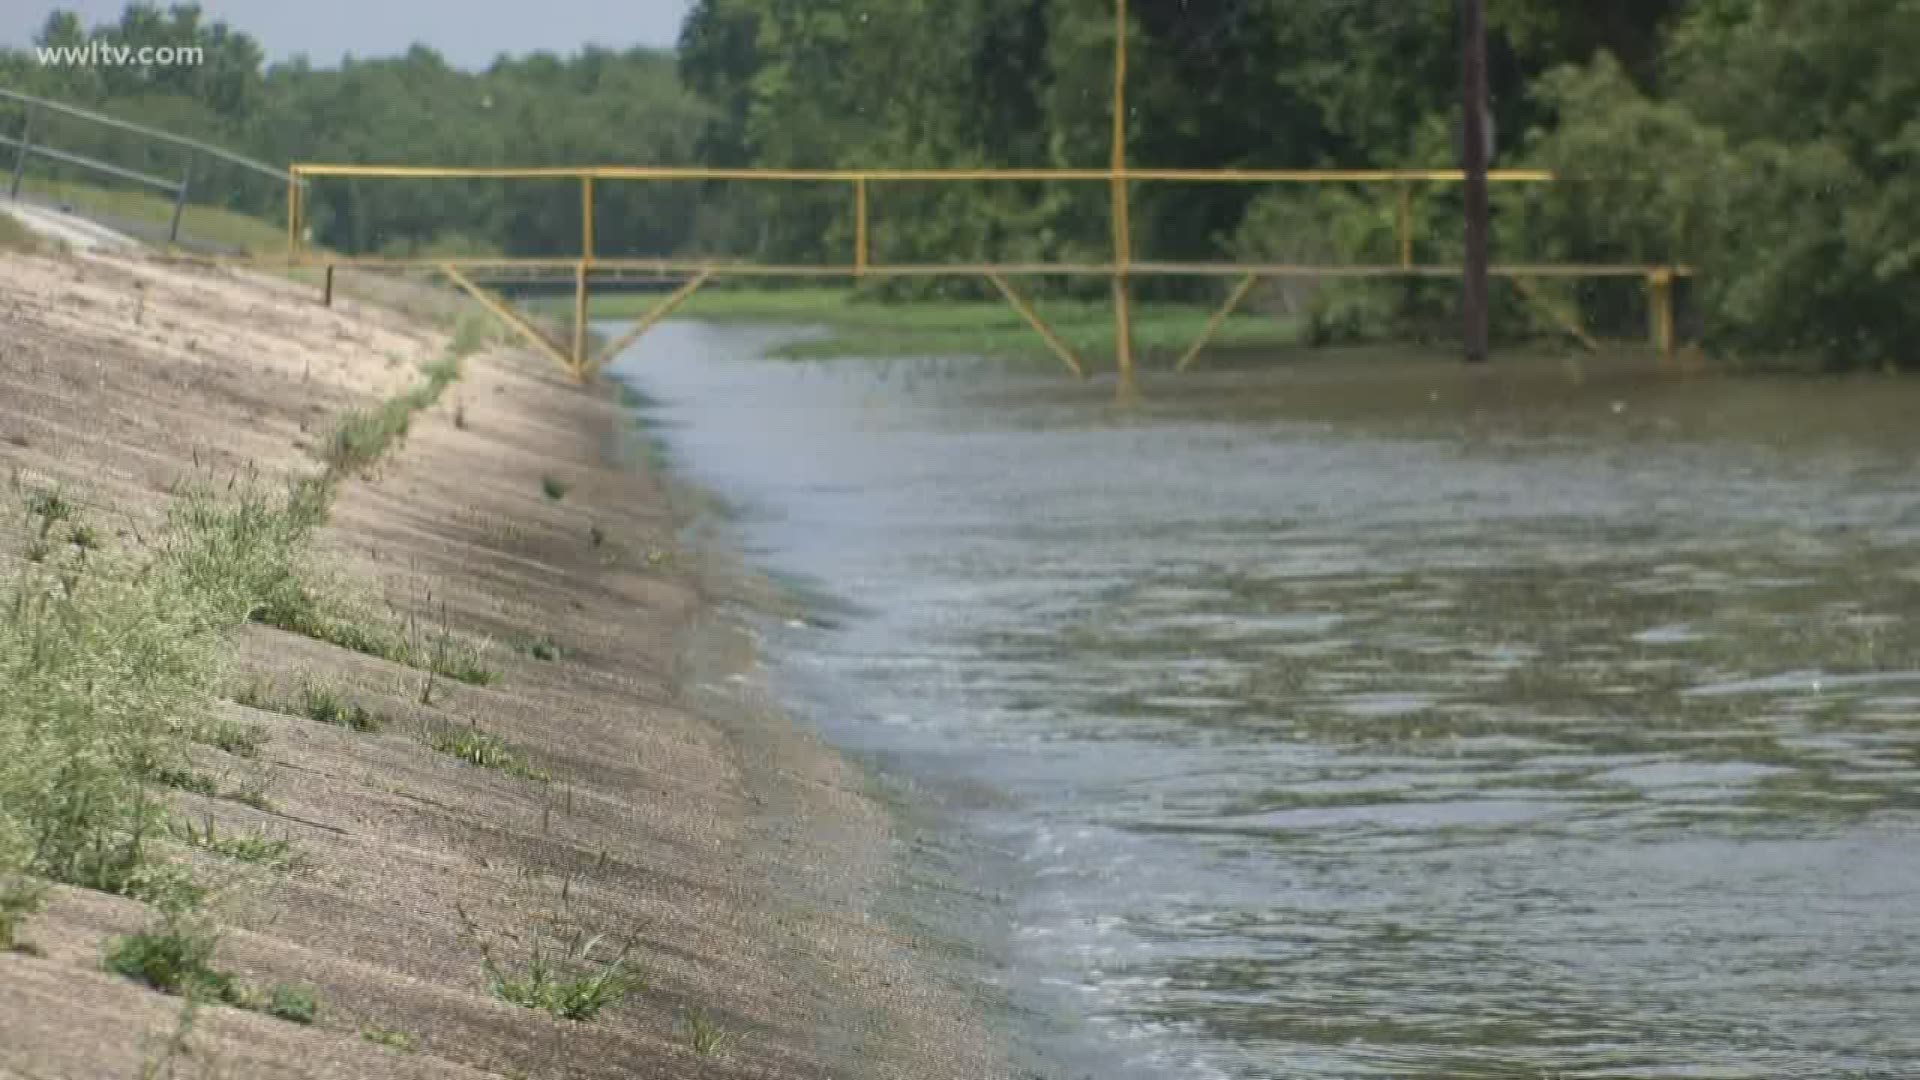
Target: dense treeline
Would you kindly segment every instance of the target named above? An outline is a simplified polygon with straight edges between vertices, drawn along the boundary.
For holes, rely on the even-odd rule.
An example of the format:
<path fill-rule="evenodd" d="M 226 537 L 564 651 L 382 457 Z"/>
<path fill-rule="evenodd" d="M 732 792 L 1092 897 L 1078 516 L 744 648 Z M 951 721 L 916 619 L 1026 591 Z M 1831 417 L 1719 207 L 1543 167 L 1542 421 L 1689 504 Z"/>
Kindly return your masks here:
<path fill-rule="evenodd" d="M 1698 268 L 1687 303 L 1707 340 L 1754 353 L 1819 355 L 1841 365 L 1908 362 L 1920 328 L 1916 154 L 1920 146 L 1920 11 L 1911 0 L 1488 0 L 1496 165 L 1547 165 L 1561 177 L 1551 188 L 1497 192 L 1496 255 L 1510 259 L 1685 263 Z M 1107 142 L 1111 0 L 700 0 L 682 34 L 683 77 L 715 107 L 701 144 L 714 159 L 775 165 L 890 164 L 1103 165 Z M 1130 133 L 1134 163 L 1153 166 L 1434 167 L 1454 164 L 1459 74 L 1456 0 L 1133 0 Z M 1144 185 L 1137 195 L 1139 253 L 1167 259 L 1235 254 L 1293 262 L 1394 258 L 1394 192 L 1350 186 L 1273 190 Z M 1095 189 L 1031 191 L 979 188 L 893 195 L 889 255 L 1092 256 L 1107 244 L 1103 194 Z M 1307 301 L 1314 325 L 1329 337 L 1445 316 L 1453 290 L 1432 284 L 1322 288 Z M 1427 186 L 1418 193 L 1417 258 L 1448 261 L 1459 256 L 1458 190 Z M 1636 282 L 1584 286 L 1577 295 L 1592 319 L 1621 331 L 1645 316 Z M 844 218 L 824 203 L 775 242 L 795 257 L 844 243 Z"/>
<path fill-rule="evenodd" d="M 0 83 L 208 140 L 274 164 L 309 161 L 522 165 L 596 163 L 686 163 L 695 157 L 705 109 L 680 86 L 671 52 L 589 49 L 564 59 L 543 53 L 498 61 L 482 72 L 455 70 L 430 48 L 418 45 L 399 57 L 346 61 L 336 68 L 316 68 L 302 60 L 267 66 L 258 42 L 188 5 L 161 9 L 135 3 L 114 23 L 86 29 L 70 12 L 51 15 L 38 38 L 39 44 L 200 45 L 206 60 L 198 66 L 42 66 L 31 49 L 0 53 Z M 578 189 L 563 184 L 328 182 L 314 184 L 310 212 L 315 241 L 344 250 L 496 249 L 520 253 L 573 252 L 579 243 Z M 596 215 L 612 250 L 672 251 L 694 235 L 696 190 L 623 184 L 598 193 Z M 284 192 L 259 177 L 200 162 L 193 186 L 205 197 L 275 218 L 284 213 Z M 79 123 L 65 123 L 59 145 L 92 149 L 108 159 L 172 177 L 180 174 L 179 154 Z M 16 128 L 18 112 L 0 119 L 0 131 Z"/>
<path fill-rule="evenodd" d="M 454 71 L 429 50 L 322 70 L 298 63 L 264 68 L 255 42 L 188 9 L 130 8 L 117 25 L 85 30 L 69 15 L 48 21 L 47 40 L 198 41 L 210 49 L 207 65 L 166 71 L 38 69 L 24 53 L 0 60 L 0 79 L 218 138 L 271 159 L 480 163 L 665 162 L 804 167 L 1103 166 L 1110 127 L 1111 0 L 697 0 L 676 56 L 642 50 L 503 60 L 483 72 Z M 1505 259 L 1686 263 L 1698 269 L 1686 305 L 1706 340 L 1749 353 L 1815 355 L 1848 365 L 1908 362 L 1920 323 L 1912 300 L 1920 248 L 1920 64 L 1920 14 L 1910 0 L 1488 0 L 1496 165 L 1546 165 L 1560 176 L 1552 187 L 1497 191 L 1496 254 Z M 1137 166 L 1444 166 L 1454 163 L 1459 71 L 1456 0 L 1132 0 L 1129 136 Z M 1394 191 L 1342 185 L 1282 189 L 1138 185 L 1136 251 L 1143 257 L 1390 261 L 1394 256 Z M 1098 259 L 1110 240 L 1101 185 L 889 185 L 874 192 L 875 243 L 881 258 Z M 708 250 L 786 260 L 845 259 L 852 239 L 851 201 L 844 187 L 632 185 L 602 193 L 602 232 L 623 250 Z M 318 240 L 349 248 L 494 243 L 514 252 L 567 250 L 577 231 L 571 193 L 541 187 L 325 185 L 316 195 Z M 1293 296 L 1323 336 L 1415 328 L 1450 316 L 1452 288 L 1434 283 L 1333 287 Z M 1459 255 L 1458 189 L 1436 184 L 1416 191 L 1416 258 L 1439 262 Z M 1644 316 L 1635 282 L 1584 287 L 1572 296 L 1600 326 L 1626 331 Z"/>

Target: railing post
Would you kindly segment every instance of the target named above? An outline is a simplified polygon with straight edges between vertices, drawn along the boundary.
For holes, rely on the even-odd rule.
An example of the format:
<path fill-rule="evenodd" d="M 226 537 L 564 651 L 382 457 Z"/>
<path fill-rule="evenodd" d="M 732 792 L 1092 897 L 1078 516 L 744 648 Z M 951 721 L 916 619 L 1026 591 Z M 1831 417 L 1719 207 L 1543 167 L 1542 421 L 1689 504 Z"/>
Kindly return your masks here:
<path fill-rule="evenodd" d="M 22 186 L 26 163 L 31 151 L 31 142 L 34 132 L 35 120 L 38 114 L 38 106 L 34 104 L 27 104 L 10 183 L 9 199 L 18 199 Z"/>
<path fill-rule="evenodd" d="M 576 264 L 575 318 L 572 348 L 572 362 L 575 378 L 583 382 L 588 380 L 589 374 L 587 347 L 588 265 L 584 259 Z"/>
<path fill-rule="evenodd" d="M 301 195 L 301 178 L 296 168 L 289 170 L 287 186 L 287 241 L 286 256 L 289 266 L 295 262 L 298 248 L 298 236 Z"/>
<path fill-rule="evenodd" d="M 169 228 L 168 239 L 169 245 L 177 245 L 180 226 L 189 191 L 193 170 L 194 155 L 188 154 L 177 190 Z"/>
<path fill-rule="evenodd" d="M 1670 267 L 1660 267 L 1649 272 L 1648 281 L 1650 304 L 1650 335 L 1663 364 L 1672 360 L 1675 348 L 1675 327 L 1672 289 L 1673 273 Z"/>
<path fill-rule="evenodd" d="M 1412 211 L 1412 188 L 1410 182 L 1402 181 L 1398 187 L 1396 226 L 1400 265 L 1402 269 L 1411 269 L 1413 262 Z"/>
<path fill-rule="evenodd" d="M 866 180 L 863 175 L 855 180 L 856 221 L 855 226 L 855 264 L 856 276 L 864 276 L 868 265 L 869 256 L 868 221 L 868 193 Z"/>
<path fill-rule="evenodd" d="M 582 264 L 589 264 L 594 260 L 596 246 L 594 216 L 594 181 L 591 174 L 582 174 L 581 179 L 582 227 Z"/>

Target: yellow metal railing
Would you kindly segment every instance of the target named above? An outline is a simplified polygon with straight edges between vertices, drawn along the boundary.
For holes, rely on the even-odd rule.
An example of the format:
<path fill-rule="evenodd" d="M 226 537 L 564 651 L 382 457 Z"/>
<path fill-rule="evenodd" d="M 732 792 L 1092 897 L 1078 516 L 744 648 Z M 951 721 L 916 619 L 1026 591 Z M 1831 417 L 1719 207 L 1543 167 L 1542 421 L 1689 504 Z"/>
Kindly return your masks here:
<path fill-rule="evenodd" d="M 1107 169 L 976 168 L 972 169 L 780 169 L 632 166 L 568 167 L 437 167 L 402 165 L 301 164 L 292 167 L 288 183 L 287 264 L 321 263 L 332 266 L 434 267 L 583 380 L 717 275 L 773 277 L 976 276 L 988 280 L 1076 376 L 1087 368 L 1008 280 L 1016 275 L 1101 275 L 1112 279 L 1117 371 L 1121 396 L 1131 395 L 1134 380 L 1129 279 L 1138 276 L 1211 276 L 1239 278 L 1175 368 L 1185 370 L 1261 279 L 1280 277 L 1448 277 L 1462 274 L 1461 266 L 1414 263 L 1413 185 L 1423 183 L 1457 183 L 1466 179 L 1460 170 L 1294 169 L 1165 169 L 1129 167 L 1127 152 L 1128 1 L 1114 0 L 1111 155 Z M 557 258 L 426 259 L 313 255 L 303 249 L 303 189 L 310 179 L 571 180 L 580 184 L 582 248 L 576 256 Z M 1136 261 L 1130 227 L 1131 184 L 1330 183 L 1394 183 L 1397 261 L 1386 265 L 1331 265 Z M 707 259 L 601 258 L 596 244 L 594 208 L 596 182 L 730 181 L 847 184 L 853 197 L 854 245 L 845 263 L 786 265 Z M 1109 186 L 1113 252 L 1110 261 L 1093 263 L 876 263 L 871 249 L 870 190 L 876 184 L 965 182 L 1099 182 Z M 1592 342 L 1572 316 L 1525 283 L 1537 277 L 1642 276 L 1650 296 L 1650 332 L 1665 356 L 1673 349 L 1672 279 L 1686 268 L 1658 266 L 1544 264 L 1493 266 L 1490 273 L 1515 280 L 1527 298 L 1585 344 Z M 586 327 L 589 289 L 593 273 L 685 275 L 686 281 L 600 354 L 588 355 Z M 481 268 L 535 273 L 571 271 L 574 279 L 574 323 L 570 348 L 555 342 L 467 275 Z M 1494 183 L 1546 183 L 1553 177 L 1544 170 L 1492 170 L 1486 178 Z"/>
<path fill-rule="evenodd" d="M 583 379 L 715 277 L 979 277 L 992 283 L 1073 373 L 1083 375 L 1087 368 L 1008 279 L 1046 275 L 1106 276 L 1114 282 L 1117 364 L 1124 389 L 1132 380 L 1128 279 L 1149 276 L 1218 277 L 1239 279 L 1175 368 L 1185 370 L 1260 280 L 1289 277 L 1454 277 L 1462 273 L 1458 265 L 1414 263 L 1414 185 L 1463 181 L 1459 170 L 1152 169 L 1116 166 L 1105 169 L 920 169 L 820 170 L 637 166 L 539 167 L 446 167 L 309 163 L 293 165 L 289 182 L 286 263 L 349 268 L 431 268 L 443 274 Z M 1396 185 L 1396 261 L 1388 264 L 1326 264 L 1154 261 L 1134 258 L 1128 209 L 1128 185 L 1142 182 L 1184 184 L 1241 184 L 1363 183 Z M 325 179 L 420 180 L 570 180 L 579 185 L 581 236 L 578 254 L 543 257 L 432 257 L 348 256 L 306 249 L 304 191 L 311 181 Z M 595 221 L 596 185 L 605 182 L 721 181 L 846 184 L 852 197 L 853 241 L 845 262 L 786 264 L 707 258 L 636 258 L 600 256 Z M 870 191 L 875 185 L 979 182 L 1107 183 L 1113 199 L 1114 258 L 1099 262 L 886 262 L 874 258 Z M 686 281 L 614 344 L 593 357 L 587 353 L 586 314 L 594 274 L 635 273 L 685 277 Z M 468 275 L 489 270 L 571 274 L 575 282 L 573 340 L 565 345 L 552 341 Z M 1671 279 L 1685 268 L 1616 264 L 1510 264 L 1491 267 L 1492 274 L 1524 283 L 1528 278 L 1634 276 L 1646 278 L 1653 301 L 1652 334 L 1669 351 L 1672 338 Z M 1535 185 L 1553 180 L 1545 170 L 1513 169 L 1490 172 L 1490 182 Z M 1523 284 L 1522 292 L 1582 342 L 1592 342 L 1570 317 Z"/>

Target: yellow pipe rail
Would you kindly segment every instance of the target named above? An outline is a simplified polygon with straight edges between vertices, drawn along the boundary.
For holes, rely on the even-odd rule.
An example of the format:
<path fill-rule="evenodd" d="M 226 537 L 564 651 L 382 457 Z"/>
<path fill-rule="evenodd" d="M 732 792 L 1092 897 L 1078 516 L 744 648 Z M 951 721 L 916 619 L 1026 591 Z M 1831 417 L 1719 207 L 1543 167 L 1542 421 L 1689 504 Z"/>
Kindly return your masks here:
<path fill-rule="evenodd" d="M 591 264 L 595 258 L 596 242 L 594 220 L 594 179 L 590 176 L 581 177 L 582 261 Z"/>
<path fill-rule="evenodd" d="M 1250 273 L 1265 277 L 1391 278 L 1400 277 L 1446 278 L 1460 275 L 1462 268 L 1449 264 L 1333 264 L 1134 261 L 1124 267 L 1131 276 L 1194 277 L 1237 277 Z M 679 276 L 708 270 L 718 277 L 854 277 L 860 269 L 852 264 L 768 264 L 744 262 L 716 262 L 710 259 L 598 258 L 591 265 L 596 272 L 644 272 L 659 276 Z M 570 272 L 581 260 L 577 257 L 357 257 L 326 254 L 301 257 L 297 264 L 311 266 L 330 264 L 345 269 L 439 269 L 448 265 L 469 270 L 504 270 Z M 873 276 L 937 277 L 1026 276 L 1113 276 L 1123 268 L 1112 261 L 1075 263 L 925 263 L 869 264 L 863 273 Z M 1494 264 L 1489 273 L 1504 277 L 1566 278 L 1645 277 L 1658 272 L 1683 277 L 1693 274 L 1693 267 L 1644 264 L 1528 264 Z M 255 266 L 284 264 L 280 257 L 212 256 L 183 252 L 161 256 L 161 261 L 207 265 Z"/>
<path fill-rule="evenodd" d="M 1514 277 L 1510 279 L 1520 295 L 1536 308 L 1546 314 L 1589 351 L 1599 351 L 1598 342 L 1588 334 L 1575 315 L 1551 300 L 1542 293 L 1526 277 Z"/>
<path fill-rule="evenodd" d="M 688 181 L 715 180 L 788 182 L 1109 182 L 1119 179 L 1135 182 L 1232 183 L 1281 183 L 1464 182 L 1464 172 L 1454 169 L 1111 169 L 1032 168 L 928 169 L 773 169 L 667 166 L 461 167 L 300 163 L 289 167 L 297 177 L 377 179 L 564 179 Z M 1549 169 L 1506 169 L 1489 171 L 1491 183 L 1547 183 L 1555 178 Z"/>
<path fill-rule="evenodd" d="M 986 277 L 995 285 L 1011 305 L 1040 336 L 1077 378 L 1086 378 L 1084 369 L 1072 350 L 1039 316 L 1017 291 L 999 274 L 987 272 Z"/>
<path fill-rule="evenodd" d="M 658 304 L 626 331 L 607 345 L 593 363 L 593 370 L 597 371 L 646 333 L 650 329 L 688 299 L 711 278 L 713 272 L 704 270 L 690 279 Z"/>
<path fill-rule="evenodd" d="M 1113 131 L 1108 169 L 769 169 L 656 166 L 465 167 L 301 163 L 290 167 L 286 264 L 329 264 L 345 268 L 428 268 L 441 271 L 539 348 L 585 379 L 619 350 L 587 356 L 587 311 L 592 273 L 644 273 L 691 278 L 619 339 L 624 349 L 712 278 L 987 277 L 1075 374 L 1086 375 L 1080 360 L 1008 282 L 1009 277 L 1049 275 L 1106 276 L 1113 281 L 1116 365 L 1123 396 L 1133 388 L 1135 360 L 1131 330 L 1131 280 L 1134 276 L 1239 278 L 1227 299 L 1175 366 L 1178 371 L 1189 367 L 1258 280 L 1269 278 L 1453 278 L 1462 274 L 1459 266 L 1414 262 L 1412 187 L 1418 183 L 1460 183 L 1465 173 L 1456 169 L 1131 169 L 1126 161 L 1127 0 L 1116 0 Z M 573 180 L 581 187 L 581 252 L 576 256 L 428 258 L 315 255 L 304 250 L 305 183 L 313 178 Z M 1135 261 L 1131 234 L 1130 185 L 1137 183 L 1390 183 L 1396 186 L 1397 261 L 1389 265 Z M 599 181 L 740 181 L 848 183 L 854 191 L 854 249 L 848 264 L 768 264 L 700 258 L 599 258 L 595 222 L 595 184 Z M 952 183 L 962 182 L 1105 182 L 1110 188 L 1113 254 L 1107 262 L 1043 263 L 882 263 L 873 260 L 870 188 L 875 183 Z M 538 274 L 570 272 L 574 278 L 574 326 L 570 351 L 555 342 L 462 272 L 483 270 Z M 1526 278 L 1641 277 L 1649 283 L 1651 336 L 1665 357 L 1673 353 L 1672 278 L 1692 273 L 1689 267 L 1609 264 L 1514 264 L 1491 267 L 1491 275 L 1512 279 L 1531 302 L 1545 304 Z M 1555 179 L 1548 169 L 1504 169 L 1488 174 L 1496 183 L 1545 183 Z M 1542 308 L 1590 348 L 1593 339 L 1550 304 Z M 193 261 L 257 263 L 260 259 L 186 257 Z"/>
<path fill-rule="evenodd" d="M 1258 274 L 1246 274 L 1236 285 L 1219 308 L 1212 315 L 1199 336 L 1175 365 L 1175 372 L 1184 372 L 1200 354 L 1207 344 L 1258 281 Z"/>
<path fill-rule="evenodd" d="M 869 262 L 869 219 L 868 186 L 865 179 L 855 180 L 856 212 L 855 262 L 856 274 L 864 274 Z"/>
<path fill-rule="evenodd" d="M 453 264 L 442 264 L 439 268 L 446 277 L 521 335 L 532 345 L 571 370 L 574 365 L 566 352 L 512 308 L 475 283 Z"/>

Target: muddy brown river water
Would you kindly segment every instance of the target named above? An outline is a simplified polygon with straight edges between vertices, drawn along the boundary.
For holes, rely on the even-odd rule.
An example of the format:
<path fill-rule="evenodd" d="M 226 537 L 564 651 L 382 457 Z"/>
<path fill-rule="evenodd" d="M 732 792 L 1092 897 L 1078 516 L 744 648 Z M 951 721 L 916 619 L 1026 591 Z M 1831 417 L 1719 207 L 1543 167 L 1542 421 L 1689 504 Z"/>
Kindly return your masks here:
<path fill-rule="evenodd" d="M 730 542 L 808 599 L 808 618 L 766 629 L 768 662 L 794 709 L 925 801 L 956 838 L 939 860 L 950 933 L 967 936 L 1036 1073 L 1079 1077 L 1903 1077 L 1920 1075 L 1920 391 L 1913 381 L 1669 377 L 1628 359 L 1534 359 L 1470 373 L 1443 356 L 1322 358 L 1150 383 L 1139 408 L 1115 410 L 1109 386 L 963 359 L 794 363 L 761 358 L 782 332 L 675 322 L 657 329 L 619 365 L 675 469 L 728 504 Z"/>

